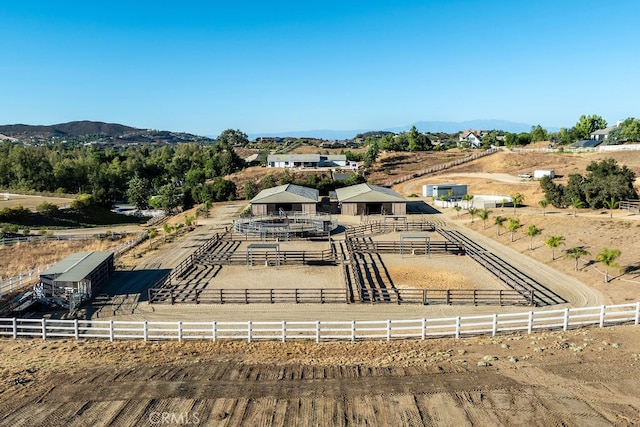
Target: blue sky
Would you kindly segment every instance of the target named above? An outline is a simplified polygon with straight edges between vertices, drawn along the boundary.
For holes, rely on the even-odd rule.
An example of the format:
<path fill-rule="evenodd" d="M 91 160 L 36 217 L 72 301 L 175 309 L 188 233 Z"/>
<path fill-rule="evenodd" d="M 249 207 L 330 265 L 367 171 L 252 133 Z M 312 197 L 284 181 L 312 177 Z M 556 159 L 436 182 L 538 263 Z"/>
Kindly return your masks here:
<path fill-rule="evenodd" d="M 77 120 L 109 121 L 139 127 L 215 135 L 230 127 L 250 134 L 319 129 L 381 129 L 423 121 L 460 121 L 478 119 L 501 119 L 550 127 L 573 126 L 581 114 L 599 114 L 611 123 L 630 116 L 639 117 L 640 33 L 637 26 L 640 1 L 545 0 L 533 1 L 348 1 L 161 1 L 133 0 L 87 1 L 21 1 L 0 4 L 0 34 L 2 58 L 0 73 L 0 124 L 51 124 Z"/>

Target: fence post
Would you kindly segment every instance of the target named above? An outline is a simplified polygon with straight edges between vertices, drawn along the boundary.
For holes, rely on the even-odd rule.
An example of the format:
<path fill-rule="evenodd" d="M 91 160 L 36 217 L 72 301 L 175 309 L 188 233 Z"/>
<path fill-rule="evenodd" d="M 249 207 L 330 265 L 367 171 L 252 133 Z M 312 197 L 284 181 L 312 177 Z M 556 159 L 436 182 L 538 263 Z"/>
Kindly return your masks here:
<path fill-rule="evenodd" d="M 355 342 L 356 334 L 356 330 L 355 325 L 356 327 L 355 320 L 352 320 L 351 323 L 351 342 Z"/>
<path fill-rule="evenodd" d="M 109 338 L 112 343 L 114 340 L 114 335 L 113 320 L 110 320 L 109 323 Z"/>
<path fill-rule="evenodd" d="M 42 339 L 45 340 L 46 340 L 46 320 L 44 317 L 42 320 Z"/>
<path fill-rule="evenodd" d="M 391 320 L 387 320 L 386 323 L 386 337 L 387 341 L 390 341 L 391 335 Z"/>
<path fill-rule="evenodd" d="M 569 308 L 565 308 L 564 312 L 564 316 L 563 331 L 567 331 L 569 323 Z"/>
<path fill-rule="evenodd" d="M 284 343 L 286 340 L 286 321 L 283 320 L 282 323 L 282 342 Z"/>
<path fill-rule="evenodd" d="M 144 321 L 143 322 L 143 338 L 146 343 L 148 340 L 148 321 L 146 320 Z"/>
<path fill-rule="evenodd" d="M 529 313 L 528 324 L 527 333 L 530 334 L 532 333 L 533 323 L 533 315 L 534 315 L 533 311 L 530 311 Z"/>
<path fill-rule="evenodd" d="M 427 320 L 428 319 L 425 318 L 421 319 L 421 339 L 424 340 L 426 339 L 426 324 Z"/>
<path fill-rule="evenodd" d="M 12 319 L 13 333 L 13 338 L 16 339 L 17 339 L 18 334 L 17 333 L 17 320 L 15 317 Z"/>
<path fill-rule="evenodd" d="M 638 325 L 640 322 L 640 302 L 637 302 L 636 305 L 635 318 L 635 322 L 634 320 L 635 325 Z"/>
<path fill-rule="evenodd" d="M 178 321 L 177 325 L 178 327 L 178 341 L 181 342 L 182 340 L 182 321 Z"/>
<path fill-rule="evenodd" d="M 79 324 L 78 319 L 74 319 L 74 335 L 76 340 L 80 339 L 79 338 Z"/>
<path fill-rule="evenodd" d="M 456 316 L 455 321 L 455 337 L 457 340 L 460 336 L 460 316 Z"/>
<path fill-rule="evenodd" d="M 316 321 L 316 343 L 319 343 L 320 341 L 320 321 Z"/>
<path fill-rule="evenodd" d="M 492 317 L 492 336 L 495 336 L 497 332 L 497 324 L 498 314 L 496 313 L 494 313 Z"/>
<path fill-rule="evenodd" d="M 217 338 L 217 323 L 218 322 L 214 321 L 212 323 L 212 341 L 215 342 L 216 342 Z"/>
<path fill-rule="evenodd" d="M 602 305 L 601 308 L 600 315 L 600 319 L 599 324 L 600 328 L 604 327 L 605 311 L 605 305 Z"/>
<path fill-rule="evenodd" d="M 247 324 L 247 339 L 248 343 L 251 343 L 252 339 L 252 321 L 248 321 Z"/>

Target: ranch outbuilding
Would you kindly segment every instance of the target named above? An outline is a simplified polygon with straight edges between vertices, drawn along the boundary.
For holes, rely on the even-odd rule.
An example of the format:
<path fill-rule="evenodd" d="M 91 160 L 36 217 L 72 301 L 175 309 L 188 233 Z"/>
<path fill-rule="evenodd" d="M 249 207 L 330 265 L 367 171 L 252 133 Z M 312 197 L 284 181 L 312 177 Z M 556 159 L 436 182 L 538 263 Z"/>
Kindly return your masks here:
<path fill-rule="evenodd" d="M 357 185 L 336 189 L 337 198 L 343 215 L 359 215 L 363 214 L 368 215 L 374 214 L 395 215 L 402 215 L 406 214 L 406 208 L 407 200 L 402 196 L 389 188 L 364 183 Z"/>
<path fill-rule="evenodd" d="M 319 199 L 319 190 L 292 184 L 283 185 L 263 190 L 250 201 L 252 215 L 276 215 L 282 212 L 294 212 L 315 213 Z"/>

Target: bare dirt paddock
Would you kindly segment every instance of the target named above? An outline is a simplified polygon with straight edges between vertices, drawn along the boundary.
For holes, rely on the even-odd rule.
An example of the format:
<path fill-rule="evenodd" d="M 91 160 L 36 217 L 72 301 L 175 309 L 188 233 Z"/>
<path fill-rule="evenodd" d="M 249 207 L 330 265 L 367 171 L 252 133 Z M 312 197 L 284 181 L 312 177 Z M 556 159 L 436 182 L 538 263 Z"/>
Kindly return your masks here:
<path fill-rule="evenodd" d="M 636 425 L 640 420 L 640 375 L 638 370 L 640 343 L 637 327 L 623 326 L 601 329 L 453 340 L 366 342 L 350 344 L 207 342 L 128 342 L 8 340 L 0 341 L 4 356 L 0 363 L 0 393 L 4 426 L 140 426 L 163 425 L 260 426 L 335 425 L 410 426 L 551 425 L 582 426 Z"/>

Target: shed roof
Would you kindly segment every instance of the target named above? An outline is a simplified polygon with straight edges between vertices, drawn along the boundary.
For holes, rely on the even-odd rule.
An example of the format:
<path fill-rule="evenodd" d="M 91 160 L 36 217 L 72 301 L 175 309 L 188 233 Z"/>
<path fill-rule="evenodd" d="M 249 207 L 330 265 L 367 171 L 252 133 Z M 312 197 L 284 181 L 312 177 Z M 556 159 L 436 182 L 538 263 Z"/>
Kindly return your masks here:
<path fill-rule="evenodd" d="M 406 199 L 392 189 L 384 187 L 364 183 L 336 189 L 336 194 L 339 202 L 355 203 L 359 202 L 370 203 L 393 202 L 406 202 Z"/>
<path fill-rule="evenodd" d="M 585 147 L 583 148 L 591 147 L 595 147 L 601 144 L 602 144 L 602 140 L 595 140 L 589 139 L 591 140 L 584 140 L 578 141 L 570 145 L 573 147 Z"/>
<path fill-rule="evenodd" d="M 616 129 L 617 125 L 613 125 L 602 129 L 598 129 L 591 133 L 590 135 L 594 136 L 599 135 L 605 135 L 603 136 L 609 135 L 609 133 L 615 129 Z"/>
<path fill-rule="evenodd" d="M 267 161 L 270 162 L 288 161 L 293 162 L 303 162 L 309 163 L 320 162 L 321 158 L 327 161 L 346 161 L 346 155 L 332 155 L 310 154 L 281 154 L 277 155 L 267 155 Z"/>
<path fill-rule="evenodd" d="M 48 269 L 40 274 L 46 276 L 57 276 L 54 281 L 71 282 L 78 282 L 85 278 L 99 266 L 113 256 L 113 252 L 108 251 L 104 252 L 84 252 L 71 254 Z"/>
<path fill-rule="evenodd" d="M 292 184 L 287 184 L 270 188 L 263 190 L 251 200 L 252 204 L 285 203 L 317 203 L 319 195 L 319 191 L 315 189 L 305 187 Z"/>

